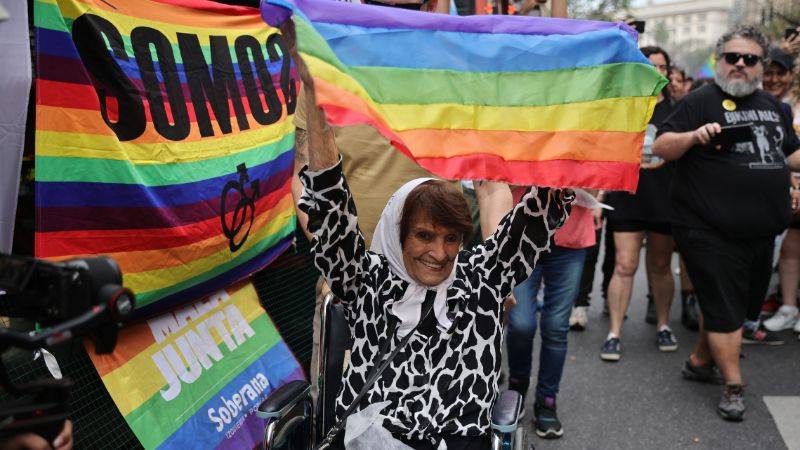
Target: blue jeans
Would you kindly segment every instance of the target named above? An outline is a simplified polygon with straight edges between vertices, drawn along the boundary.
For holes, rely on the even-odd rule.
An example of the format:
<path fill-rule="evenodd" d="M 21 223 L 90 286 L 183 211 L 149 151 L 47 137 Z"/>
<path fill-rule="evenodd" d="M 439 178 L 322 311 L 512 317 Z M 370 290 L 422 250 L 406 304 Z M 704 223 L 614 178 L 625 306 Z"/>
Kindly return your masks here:
<path fill-rule="evenodd" d="M 537 311 L 541 314 L 541 342 L 540 361 L 536 394 L 536 398 L 555 397 L 558 393 L 567 351 L 567 339 L 571 309 L 579 291 L 586 249 L 575 249 L 553 246 L 551 252 L 541 257 L 529 278 L 513 290 L 517 304 L 509 313 L 509 320 L 506 339 L 509 365 L 509 382 L 522 390 L 527 391 L 532 365 L 533 342 L 537 327 Z M 544 298 L 541 307 L 537 302 L 537 293 L 544 280 Z"/>

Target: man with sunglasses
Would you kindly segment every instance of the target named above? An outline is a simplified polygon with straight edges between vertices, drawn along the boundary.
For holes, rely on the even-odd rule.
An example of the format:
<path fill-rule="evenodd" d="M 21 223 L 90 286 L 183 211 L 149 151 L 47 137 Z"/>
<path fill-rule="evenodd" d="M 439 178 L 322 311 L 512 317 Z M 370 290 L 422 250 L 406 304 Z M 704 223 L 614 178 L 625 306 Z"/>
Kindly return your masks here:
<path fill-rule="evenodd" d="M 699 338 L 683 369 L 684 377 L 691 380 L 726 383 L 717 410 L 725 420 L 742 421 L 745 409 L 743 386 L 739 362 L 742 339 L 742 328 L 747 316 L 760 309 L 770 279 L 775 236 L 787 228 L 791 215 L 789 192 L 789 168 L 800 168 L 800 142 L 774 96 L 760 90 L 768 41 L 755 27 L 743 26 L 721 36 L 716 49 L 715 83 L 689 93 L 662 125 L 653 147 L 654 153 L 668 160 L 677 160 L 671 191 L 674 237 L 698 296 L 703 318 Z M 736 131 L 724 127 L 743 126 Z"/>

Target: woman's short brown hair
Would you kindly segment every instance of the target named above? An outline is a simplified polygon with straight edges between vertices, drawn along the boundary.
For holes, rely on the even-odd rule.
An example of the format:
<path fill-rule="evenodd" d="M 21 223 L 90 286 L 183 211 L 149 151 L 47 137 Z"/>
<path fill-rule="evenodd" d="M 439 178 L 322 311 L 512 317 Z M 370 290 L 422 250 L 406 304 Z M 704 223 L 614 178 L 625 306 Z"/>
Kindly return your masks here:
<path fill-rule="evenodd" d="M 437 180 L 429 180 L 419 185 L 410 192 L 405 201 L 402 212 L 400 223 L 400 241 L 402 247 L 411 228 L 411 220 L 417 212 L 423 212 L 435 226 L 452 230 L 460 234 L 462 238 L 462 242 L 469 237 L 473 229 L 473 224 L 469 208 L 463 194 L 449 183 Z"/>

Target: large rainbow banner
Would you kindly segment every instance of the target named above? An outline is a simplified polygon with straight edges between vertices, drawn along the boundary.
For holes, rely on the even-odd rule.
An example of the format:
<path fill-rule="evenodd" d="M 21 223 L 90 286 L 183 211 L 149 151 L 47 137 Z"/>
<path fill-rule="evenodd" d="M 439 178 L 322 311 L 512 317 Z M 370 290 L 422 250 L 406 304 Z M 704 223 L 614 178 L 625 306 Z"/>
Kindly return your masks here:
<path fill-rule="evenodd" d="M 264 24 L 256 8 L 229 6 L 204 0 L 34 0 L 37 51 L 36 120 L 36 255 L 56 259 L 105 253 L 120 263 L 125 285 L 136 291 L 138 316 L 151 315 L 214 292 L 262 268 L 289 246 L 296 225 L 290 191 L 293 162 L 294 129 L 291 116 L 295 110 L 297 85 L 294 69 L 281 35 Z"/>
<path fill-rule="evenodd" d="M 296 28 L 298 50 L 315 80 L 318 104 L 327 112 L 328 120 L 337 125 L 372 124 L 401 151 L 431 172 L 446 178 L 500 180 L 517 184 L 587 187 L 635 191 L 645 129 L 656 102 L 656 95 L 667 82 L 638 50 L 635 30 L 618 23 L 509 16 L 453 16 L 326 0 L 262 0 L 262 14 L 267 23 L 279 25 L 292 11 Z"/>
<path fill-rule="evenodd" d="M 204 299 L 122 330 L 115 351 L 108 355 L 97 355 L 89 342 L 87 350 L 112 398 L 134 433 L 146 449 L 253 449 L 263 438 L 265 422 L 255 416 L 254 411 L 272 390 L 289 381 L 303 378 L 302 369 L 281 339 L 272 322 L 260 305 L 253 285 L 246 281 L 216 293 Z"/>

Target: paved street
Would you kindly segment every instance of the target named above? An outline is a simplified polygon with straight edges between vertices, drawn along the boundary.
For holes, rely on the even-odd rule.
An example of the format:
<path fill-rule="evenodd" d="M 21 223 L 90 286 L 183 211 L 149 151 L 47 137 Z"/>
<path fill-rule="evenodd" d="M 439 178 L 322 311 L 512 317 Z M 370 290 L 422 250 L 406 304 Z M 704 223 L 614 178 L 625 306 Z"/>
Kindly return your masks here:
<path fill-rule="evenodd" d="M 570 332 L 569 352 L 558 402 L 559 415 L 566 433 L 560 440 L 545 441 L 532 434 L 532 393 L 525 408 L 530 412 L 524 419 L 537 449 L 784 449 L 800 450 L 800 342 L 791 331 L 780 333 L 788 342 L 780 347 L 745 346 L 743 364 L 748 409 L 744 423 L 725 423 L 715 411 L 721 387 L 683 381 L 679 371 L 697 335 L 680 326 L 679 289 L 671 314 L 671 325 L 679 340 L 680 349 L 673 353 L 659 353 L 655 345 L 655 327 L 644 323 L 646 283 L 642 270 L 637 275 L 632 304 L 623 331 L 623 359 L 616 364 L 600 361 L 599 350 L 607 333 L 608 319 L 603 315 L 598 273 L 589 316 L 589 329 L 583 332 Z M 534 373 L 538 365 L 538 355 L 535 355 Z"/>

